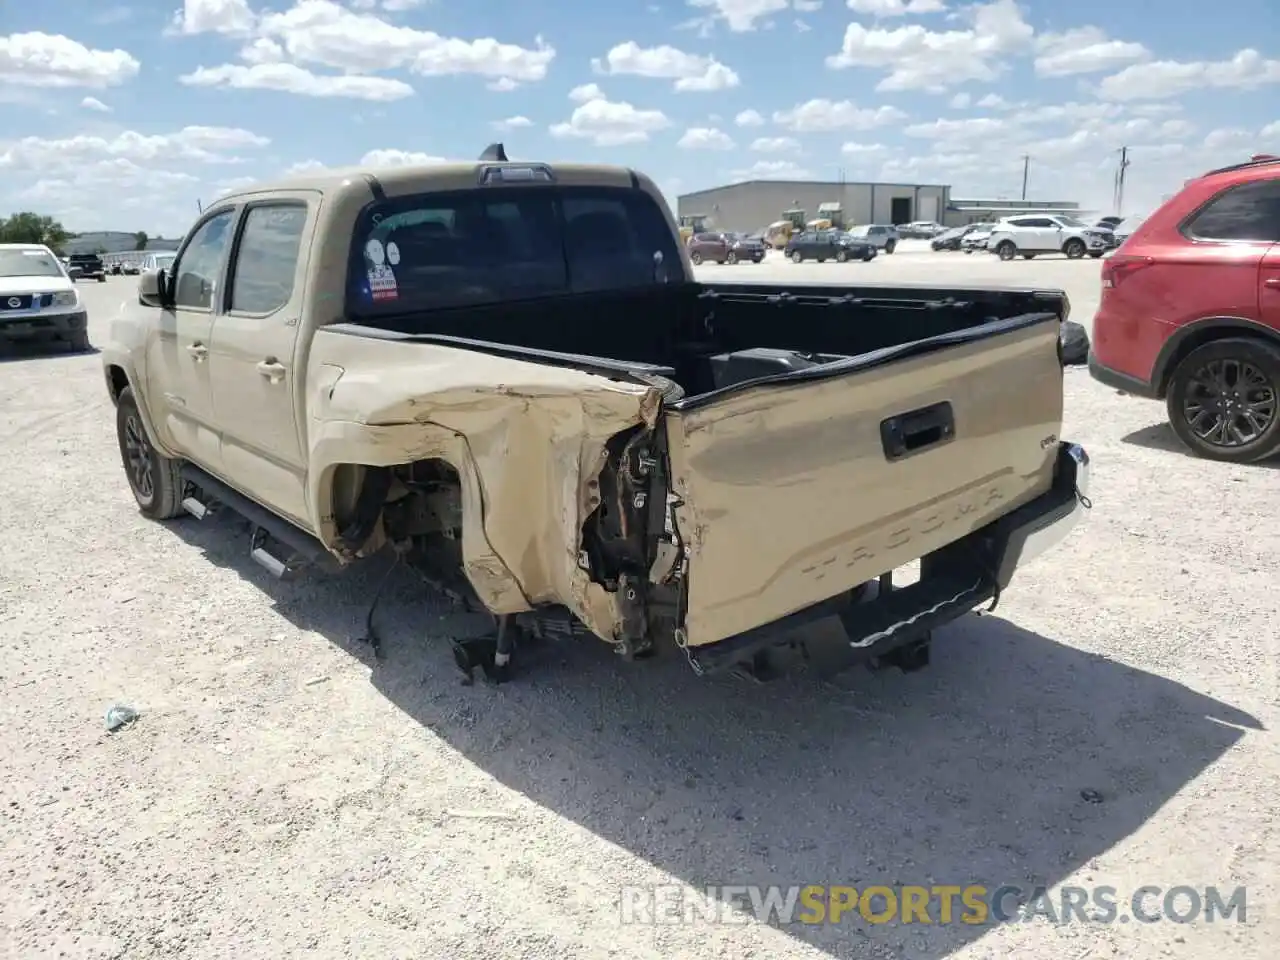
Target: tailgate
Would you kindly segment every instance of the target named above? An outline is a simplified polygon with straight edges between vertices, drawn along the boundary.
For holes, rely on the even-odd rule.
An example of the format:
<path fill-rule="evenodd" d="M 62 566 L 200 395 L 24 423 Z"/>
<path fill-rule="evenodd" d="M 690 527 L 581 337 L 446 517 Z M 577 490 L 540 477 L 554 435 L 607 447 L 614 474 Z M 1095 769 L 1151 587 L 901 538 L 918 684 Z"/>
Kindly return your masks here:
<path fill-rule="evenodd" d="M 972 339 L 905 358 L 870 364 L 822 379 L 753 385 L 700 401 L 695 397 L 666 411 L 667 437 L 674 491 L 683 503 L 675 511 L 688 556 L 686 633 L 691 646 L 715 642 L 811 606 L 953 542 L 1050 489 L 1063 408 L 1062 370 L 1058 357 L 1059 319 L 1048 315 L 1025 323 L 1007 321 L 971 331 Z"/>

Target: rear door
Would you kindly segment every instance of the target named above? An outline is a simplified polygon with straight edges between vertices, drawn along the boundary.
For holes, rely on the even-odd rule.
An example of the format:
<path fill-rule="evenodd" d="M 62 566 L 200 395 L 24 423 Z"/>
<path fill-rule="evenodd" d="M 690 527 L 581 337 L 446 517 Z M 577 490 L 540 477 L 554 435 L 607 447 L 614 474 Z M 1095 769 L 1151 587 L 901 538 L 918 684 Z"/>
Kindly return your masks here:
<path fill-rule="evenodd" d="M 686 629 L 690 645 L 711 643 L 767 623 L 837 595 L 956 540 L 1050 489 L 1064 402 L 1056 315 L 994 325 L 972 342 L 942 346 L 934 352 L 799 383 L 758 384 L 684 401 L 667 410 L 666 425 L 678 524 L 689 558 Z"/>
<path fill-rule="evenodd" d="M 225 311 L 216 320 L 210 354 L 210 371 L 214 402 L 221 433 L 221 458 L 225 472 L 240 489 L 264 505 L 299 522 L 306 520 L 305 489 L 306 463 L 297 412 L 301 404 L 302 358 L 298 341 L 304 304 L 307 246 L 317 205 L 306 192 L 246 206 L 233 249 Z"/>

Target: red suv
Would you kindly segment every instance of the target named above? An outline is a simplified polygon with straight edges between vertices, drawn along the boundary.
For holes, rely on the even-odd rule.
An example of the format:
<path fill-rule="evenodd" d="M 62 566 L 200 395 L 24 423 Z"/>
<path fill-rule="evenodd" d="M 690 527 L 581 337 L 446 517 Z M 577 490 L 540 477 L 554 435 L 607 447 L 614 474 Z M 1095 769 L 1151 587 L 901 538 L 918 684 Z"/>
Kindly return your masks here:
<path fill-rule="evenodd" d="M 1094 323 L 1089 369 L 1096 380 L 1132 394 L 1166 401 L 1169 420 L 1177 435 L 1197 456 L 1242 464 L 1280 454 L 1280 235 L 1280 157 L 1257 156 L 1248 162 L 1216 170 L 1190 181 L 1136 230 L 1102 266 L 1102 299 Z"/>

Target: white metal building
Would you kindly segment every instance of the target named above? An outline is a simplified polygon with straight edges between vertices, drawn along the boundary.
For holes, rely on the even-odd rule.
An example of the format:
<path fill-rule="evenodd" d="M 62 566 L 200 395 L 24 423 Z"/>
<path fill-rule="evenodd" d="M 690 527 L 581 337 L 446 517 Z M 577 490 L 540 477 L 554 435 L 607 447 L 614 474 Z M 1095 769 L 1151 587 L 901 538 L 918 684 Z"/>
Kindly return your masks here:
<path fill-rule="evenodd" d="M 818 207 L 839 203 L 845 225 L 876 223 L 906 223 L 914 221 L 942 221 L 949 205 L 950 187 L 936 184 L 755 180 L 680 195 L 677 200 L 677 214 L 682 217 L 707 216 L 708 228 L 745 232 L 759 230 L 784 217 L 784 210 L 802 210 L 806 221 L 825 216 Z"/>

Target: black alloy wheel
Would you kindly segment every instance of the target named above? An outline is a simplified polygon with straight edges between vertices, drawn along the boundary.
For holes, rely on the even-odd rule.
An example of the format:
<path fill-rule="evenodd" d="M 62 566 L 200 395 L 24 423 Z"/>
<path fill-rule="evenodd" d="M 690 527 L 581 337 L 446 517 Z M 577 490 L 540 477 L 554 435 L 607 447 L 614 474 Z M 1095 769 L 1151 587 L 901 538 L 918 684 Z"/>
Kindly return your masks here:
<path fill-rule="evenodd" d="M 1191 352 L 1176 368 L 1170 380 L 1166 401 L 1170 423 L 1178 437 L 1199 457 L 1223 462 L 1251 463 L 1280 453 L 1280 413 L 1276 397 L 1280 390 L 1280 347 L 1259 340 L 1236 338 L 1212 342 Z"/>

